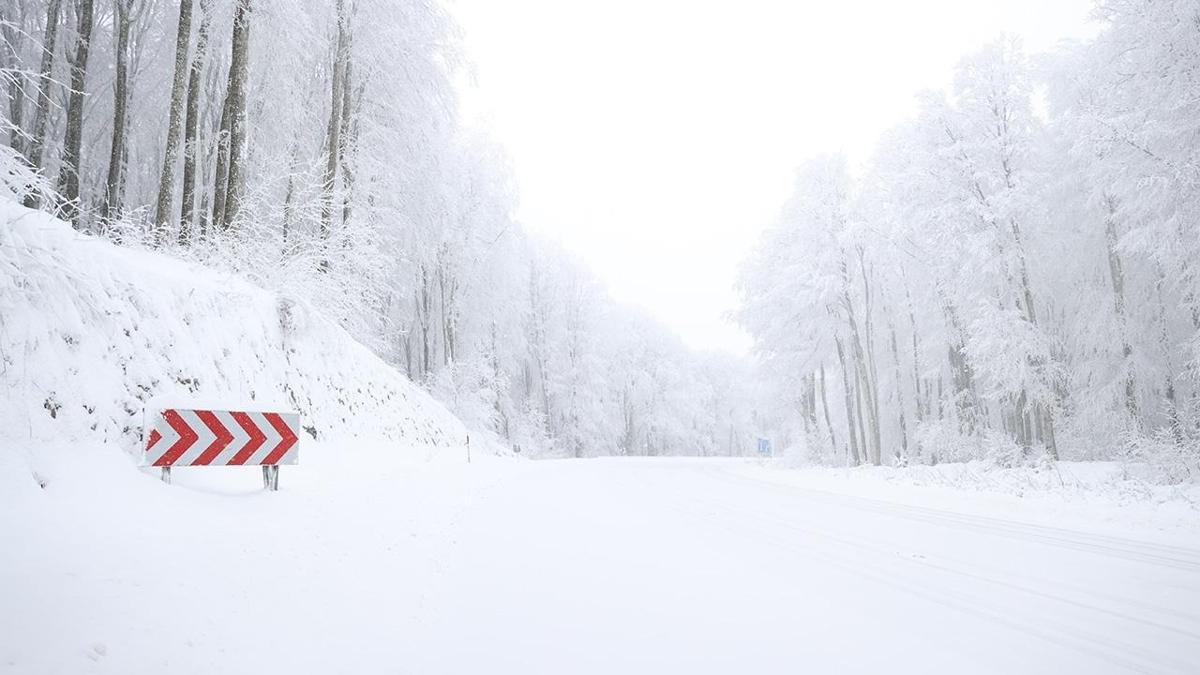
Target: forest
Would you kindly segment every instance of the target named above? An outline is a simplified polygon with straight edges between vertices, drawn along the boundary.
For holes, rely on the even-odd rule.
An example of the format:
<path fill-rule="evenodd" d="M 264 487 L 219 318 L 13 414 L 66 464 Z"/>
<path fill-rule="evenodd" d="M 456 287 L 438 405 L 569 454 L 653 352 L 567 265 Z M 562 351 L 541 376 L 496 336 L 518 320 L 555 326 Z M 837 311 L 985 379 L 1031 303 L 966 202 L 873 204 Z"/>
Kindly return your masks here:
<path fill-rule="evenodd" d="M 558 244 L 527 234 L 515 219 L 516 189 L 503 149 L 460 122 L 458 85 L 468 76 L 459 31 L 442 4 L 421 0 L 345 0 L 299 3 L 282 0 L 2 0 L 0 14 L 4 45 L 0 70 L 6 101 L 0 117 L 0 164 L 6 186 L 28 206 L 55 212 L 86 233 L 236 273 L 332 316 L 355 337 L 448 405 L 465 422 L 532 456 L 738 454 L 754 440 L 744 364 L 734 355 L 695 353 L 645 313 L 612 303 L 594 274 Z"/>
<path fill-rule="evenodd" d="M 444 6 L 428 0 L 338 0 L 326 3 L 248 0 L 2 0 L 0 76 L 6 99 L 0 118 L 0 172 L 7 190 L 30 207 L 52 211 L 85 233 L 235 273 L 323 312 L 446 404 L 464 423 L 532 456 L 750 454 L 758 436 L 806 461 L 834 464 L 925 464 L 983 459 L 1008 465 L 1089 459 L 1120 460 L 1151 468 L 1158 479 L 1175 483 L 1200 476 L 1200 249 L 1200 8 L 1195 1 L 1105 0 L 1096 5 L 1097 36 L 1036 55 L 1005 35 L 961 62 L 948 89 L 920 94 L 914 115 L 887 132 L 865 164 L 835 153 L 799 158 L 794 192 L 743 267 L 736 320 L 755 340 L 751 357 L 696 352 L 645 312 L 614 302 L 588 267 L 558 244 L 527 232 L 516 217 L 519 190 L 502 146 L 462 122 L 458 92 L 471 75 L 458 28 Z"/>
<path fill-rule="evenodd" d="M 755 337 L 778 397 L 789 401 L 775 419 L 793 440 L 827 462 L 907 464 L 986 458 L 1007 465 L 1059 460 L 1122 459 L 1172 483 L 1200 476 L 1200 382 L 1197 377 L 1200 318 L 1197 269 L 1200 238 L 1200 98 L 1200 6 L 1193 2 L 1099 2 L 1100 34 L 1093 40 L 1044 55 L 1025 54 L 1017 40 L 1003 37 L 960 62 L 950 90 L 922 94 L 914 116 L 891 129 L 862 168 L 836 155 L 809 158 L 797 172 L 793 194 L 743 272 L 741 321 Z"/>

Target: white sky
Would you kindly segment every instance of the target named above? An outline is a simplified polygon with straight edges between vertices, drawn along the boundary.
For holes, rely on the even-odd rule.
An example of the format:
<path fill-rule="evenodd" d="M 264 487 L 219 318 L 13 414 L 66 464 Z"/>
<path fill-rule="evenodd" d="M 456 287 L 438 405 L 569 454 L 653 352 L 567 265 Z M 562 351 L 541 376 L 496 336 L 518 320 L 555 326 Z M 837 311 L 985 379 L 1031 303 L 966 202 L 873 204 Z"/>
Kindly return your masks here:
<path fill-rule="evenodd" d="M 526 227 L 560 242 L 591 266 L 616 300 L 641 306 L 698 348 L 747 352 L 750 338 L 723 317 L 736 305 L 735 282 L 738 265 L 787 197 L 795 166 L 814 153 L 842 150 L 854 161 L 866 159 L 880 133 L 911 112 L 916 91 L 948 84 L 956 61 L 1004 31 L 1020 35 L 1031 52 L 1049 49 L 1061 38 L 1086 35 L 1091 0 L 948 0 L 787 2 L 763 0 L 449 0 L 476 75 L 476 88 L 463 94 L 467 115 L 509 151 L 520 188 L 519 218 Z"/>

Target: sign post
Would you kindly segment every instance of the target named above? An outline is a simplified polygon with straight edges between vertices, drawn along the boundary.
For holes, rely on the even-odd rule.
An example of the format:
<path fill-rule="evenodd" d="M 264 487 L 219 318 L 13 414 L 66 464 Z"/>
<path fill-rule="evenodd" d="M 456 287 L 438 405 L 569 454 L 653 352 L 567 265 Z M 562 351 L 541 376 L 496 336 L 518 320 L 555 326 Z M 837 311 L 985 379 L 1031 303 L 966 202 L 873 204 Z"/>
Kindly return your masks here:
<path fill-rule="evenodd" d="M 264 489 L 278 491 L 279 465 L 298 463 L 299 441 L 299 414 L 291 412 L 259 412 L 165 408 L 146 411 L 151 417 L 146 426 L 146 443 L 142 466 L 161 467 L 161 480 L 170 485 L 172 468 L 176 466 L 204 466 L 261 465 L 263 470 Z"/>

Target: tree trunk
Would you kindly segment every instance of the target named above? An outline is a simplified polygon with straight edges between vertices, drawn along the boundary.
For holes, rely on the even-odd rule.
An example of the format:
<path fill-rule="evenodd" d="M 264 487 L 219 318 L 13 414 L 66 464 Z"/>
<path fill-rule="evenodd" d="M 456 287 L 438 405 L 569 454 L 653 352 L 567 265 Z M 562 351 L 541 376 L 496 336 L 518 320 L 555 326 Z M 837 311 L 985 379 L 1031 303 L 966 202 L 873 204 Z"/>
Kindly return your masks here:
<path fill-rule="evenodd" d="M 958 416 L 960 431 L 973 435 L 978 431 L 978 427 L 986 423 L 986 417 L 982 413 L 982 408 L 974 384 L 974 374 L 973 369 L 966 355 L 962 328 L 959 322 L 956 308 L 940 288 L 938 294 L 949 333 L 947 348 L 953 388 L 955 408 Z M 939 380 L 939 420 L 944 412 L 940 409 L 942 397 L 941 385 Z"/>
<path fill-rule="evenodd" d="M 326 162 L 322 183 L 321 236 L 324 241 L 328 241 L 332 229 L 334 190 L 339 158 L 341 153 L 342 113 L 345 103 L 344 85 L 348 58 L 348 21 L 344 0 L 337 0 L 336 6 L 337 20 L 337 32 L 335 56 L 331 81 L 331 100 L 326 139 Z M 323 258 L 321 264 L 322 269 L 328 269 L 328 260 Z"/>
<path fill-rule="evenodd" d="M 921 369 L 921 362 L 919 344 L 919 330 L 917 325 L 911 293 L 906 285 L 906 296 L 908 307 L 908 313 L 912 335 L 913 373 L 915 408 L 916 431 L 919 431 L 920 426 L 928 412 L 928 401 L 923 399 Z M 922 453 L 919 434 L 914 434 L 916 455 L 920 460 Z"/>
<path fill-rule="evenodd" d="M 866 391 L 873 445 L 872 462 L 876 465 L 881 464 L 881 420 L 879 410 L 878 372 L 874 346 L 873 319 L 873 298 L 870 282 L 870 276 L 865 261 L 864 249 L 860 245 L 857 249 L 860 273 L 862 280 L 864 294 L 863 325 L 863 340 L 865 349 L 864 376 L 867 381 Z"/>
<path fill-rule="evenodd" d="M 116 0 L 115 28 L 116 32 L 116 69 L 114 85 L 114 103 L 113 128 L 102 215 L 102 222 L 107 223 L 113 218 L 119 216 L 122 209 L 121 200 L 125 145 L 126 120 L 128 97 L 128 46 L 132 0 Z"/>
<path fill-rule="evenodd" d="M 441 332 L 443 360 L 443 365 L 454 365 L 456 352 L 455 319 L 455 305 L 456 283 L 452 281 L 444 263 L 440 263 L 436 277 L 439 291 L 439 304 L 441 319 Z"/>
<path fill-rule="evenodd" d="M 227 94 L 223 104 L 221 119 L 216 140 L 216 164 L 212 202 L 212 214 L 208 221 L 214 231 L 223 230 L 225 226 L 223 222 L 228 183 L 228 177 L 230 122 L 230 100 Z"/>
<path fill-rule="evenodd" d="M 857 423 L 857 428 L 862 454 L 862 461 L 865 463 L 871 461 L 871 451 L 866 429 L 864 422 L 863 403 L 863 389 L 861 377 L 856 370 L 856 382 L 854 390 L 855 398 L 855 407 Z"/>
<path fill-rule="evenodd" d="M 494 398 L 494 407 L 499 425 L 498 430 L 504 439 L 510 439 L 510 421 L 502 406 L 502 400 L 507 394 L 502 385 L 504 380 L 498 351 L 497 324 L 493 319 L 490 328 L 490 363 L 492 371 L 492 383 Z"/>
<path fill-rule="evenodd" d="M 299 148 L 296 142 L 293 142 L 290 153 L 289 171 L 282 212 L 282 239 L 284 243 L 284 254 L 289 255 L 288 244 L 294 213 L 294 207 L 296 174 L 299 169 Z"/>
<path fill-rule="evenodd" d="M 1010 219 L 1010 226 L 1017 255 L 1021 290 L 1027 321 L 1034 326 L 1038 325 L 1036 309 L 1032 292 L 1026 255 L 1018 222 L 1014 219 Z M 1051 407 L 1043 401 L 1038 400 L 1033 402 L 1032 410 L 1035 423 L 1027 435 L 1027 441 L 1031 442 L 1035 431 L 1045 446 L 1052 459 L 1057 460 L 1058 456 L 1055 440 L 1053 414 Z M 1026 398 L 1026 393 L 1023 389 L 1020 395 L 1023 405 Z"/>
<path fill-rule="evenodd" d="M 1117 233 L 1116 214 L 1117 203 L 1113 196 L 1105 194 L 1104 201 L 1107 212 L 1105 222 L 1106 245 L 1110 276 L 1114 298 L 1114 307 L 1121 338 L 1121 351 L 1125 372 L 1124 393 L 1126 412 L 1134 424 L 1140 424 L 1140 413 L 1137 398 L 1136 374 L 1132 347 L 1128 332 L 1128 322 L 1125 298 L 1125 279 L 1123 269 L 1123 263 L 1117 248 L 1119 238 Z"/>
<path fill-rule="evenodd" d="M 343 89 L 339 154 L 338 162 L 341 169 L 343 189 L 342 198 L 342 224 L 346 223 L 351 219 L 353 174 L 350 164 L 350 156 L 354 149 L 358 133 L 358 122 L 353 113 L 353 61 L 350 56 L 353 36 L 349 29 L 347 17 L 347 43 L 345 61 L 345 70 L 342 89 Z"/>
<path fill-rule="evenodd" d="M 1177 401 L 1174 358 L 1168 325 L 1166 304 L 1163 293 L 1163 289 L 1166 282 L 1166 276 L 1161 266 L 1157 266 L 1158 278 L 1155 287 L 1158 307 L 1159 339 L 1159 346 L 1162 351 L 1164 394 L 1168 425 L 1172 438 L 1178 445 L 1184 441 L 1182 422 Z"/>
<path fill-rule="evenodd" d="M 167 136 L 159 187 L 154 225 L 154 245 L 161 245 L 168 226 L 172 219 L 172 209 L 174 193 L 174 181 L 179 152 L 179 144 L 184 106 L 185 91 L 188 75 L 188 55 L 191 30 L 191 20 L 193 0 L 180 0 L 174 70 L 168 117 Z"/>
<path fill-rule="evenodd" d="M 184 127 L 182 204 L 181 208 L 179 242 L 185 246 L 190 240 L 192 233 L 196 226 L 195 217 L 196 172 L 200 115 L 199 106 L 200 89 L 207 49 L 209 29 L 211 21 L 211 0 L 200 0 L 200 20 L 196 48 L 189 66 L 186 102 L 186 114 Z"/>
<path fill-rule="evenodd" d="M 847 320 L 850 332 L 850 351 L 856 380 L 860 386 L 856 387 L 856 399 L 860 408 L 859 421 L 862 433 L 862 445 L 864 461 L 869 461 L 876 465 L 880 464 L 880 437 L 876 409 L 872 404 L 872 384 L 868 369 L 867 357 L 862 341 L 850 291 L 850 278 L 846 261 L 844 256 L 841 263 L 843 301 L 845 306 Z M 861 410 L 863 406 L 867 410 L 864 416 Z"/>
<path fill-rule="evenodd" d="M 63 203 L 63 212 L 65 219 L 70 220 L 76 229 L 80 229 L 80 175 L 83 115 L 87 67 L 93 23 L 93 0 L 78 0 L 76 5 L 77 33 L 74 56 L 71 60 L 71 91 L 69 95 L 66 116 L 66 130 L 59 182 Z"/>
<path fill-rule="evenodd" d="M 845 352 L 841 337 L 836 335 L 835 339 L 836 349 L 841 369 L 844 394 L 844 400 L 846 411 L 850 453 L 854 466 L 860 463 L 859 447 L 856 429 L 856 419 L 854 402 L 855 396 L 845 358 Z"/>
<path fill-rule="evenodd" d="M 199 223 L 200 235 L 202 239 L 207 238 L 210 223 L 209 218 L 210 209 L 209 211 L 210 194 L 205 190 L 201 192 L 201 202 L 198 210 L 200 221 Z"/>
<path fill-rule="evenodd" d="M 232 226 L 239 210 L 244 187 L 244 163 L 246 95 L 250 22 L 250 0 L 237 0 L 231 45 L 231 57 L 227 90 L 222 115 L 222 131 L 219 137 L 217 191 L 214 197 L 214 209 L 213 226 L 226 230 Z"/>
<path fill-rule="evenodd" d="M 937 388 L 938 418 L 940 421 L 945 419 L 945 411 L 943 403 L 944 401 L 944 381 L 943 376 L 939 373 L 937 380 Z"/>
<path fill-rule="evenodd" d="M 47 14 L 38 82 L 37 108 L 35 114 L 28 155 L 29 164 L 36 170 L 41 170 L 46 137 L 46 129 L 50 113 L 52 76 L 61 0 L 50 0 L 47 4 Z M 25 207 L 34 208 L 39 206 L 40 198 L 32 193 L 25 198 Z"/>
<path fill-rule="evenodd" d="M 418 303 L 418 315 L 420 322 L 422 345 L 422 354 L 421 373 L 423 378 L 431 371 L 432 367 L 431 339 L 430 335 L 432 318 L 431 313 L 432 305 L 429 274 L 426 265 L 421 265 L 421 285 Z"/>
<path fill-rule="evenodd" d="M 0 35 L 4 48 L 3 59 L 0 64 L 10 70 L 7 77 L 10 133 L 9 145 L 19 156 L 24 156 L 24 143 L 25 139 L 23 125 L 26 77 L 23 71 L 20 54 L 21 46 L 24 40 L 24 9 L 22 6 L 21 17 L 11 18 L 0 7 Z"/>
<path fill-rule="evenodd" d="M 806 436 L 812 434 L 816 426 L 815 411 L 815 374 L 810 373 L 806 375 L 801 376 L 801 398 L 800 402 L 801 414 L 804 424 L 805 432 Z"/>
<path fill-rule="evenodd" d="M 830 441 L 832 452 L 837 453 L 837 444 L 834 430 L 831 423 L 829 408 L 826 393 L 826 385 L 824 364 L 822 361 L 819 371 L 820 376 L 819 383 L 819 391 L 823 412 L 824 419 Z"/>
<path fill-rule="evenodd" d="M 888 324 L 891 340 L 891 347 L 895 368 L 895 389 L 901 439 L 901 456 L 906 462 L 908 457 L 908 436 L 905 405 L 902 387 L 902 367 L 899 354 L 897 337 L 895 327 L 890 314 L 885 306 L 885 312 L 888 316 Z"/>

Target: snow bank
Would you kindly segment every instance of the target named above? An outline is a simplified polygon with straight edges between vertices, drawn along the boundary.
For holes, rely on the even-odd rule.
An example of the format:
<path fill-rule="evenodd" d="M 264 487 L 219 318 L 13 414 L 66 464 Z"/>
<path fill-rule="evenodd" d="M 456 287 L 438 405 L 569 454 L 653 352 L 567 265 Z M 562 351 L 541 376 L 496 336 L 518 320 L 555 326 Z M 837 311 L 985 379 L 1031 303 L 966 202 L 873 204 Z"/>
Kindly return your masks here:
<path fill-rule="evenodd" d="M 297 300 L 270 293 L 231 276 L 154 253 L 127 249 L 76 232 L 67 224 L 0 196 L 0 447 L 18 448 L 31 457 L 39 446 L 76 442 L 113 444 L 131 453 L 140 452 L 143 408 L 149 401 L 296 410 L 302 415 L 303 440 L 360 438 L 387 441 L 431 455 L 437 448 L 461 447 L 467 431 L 451 413 L 314 309 Z"/>

